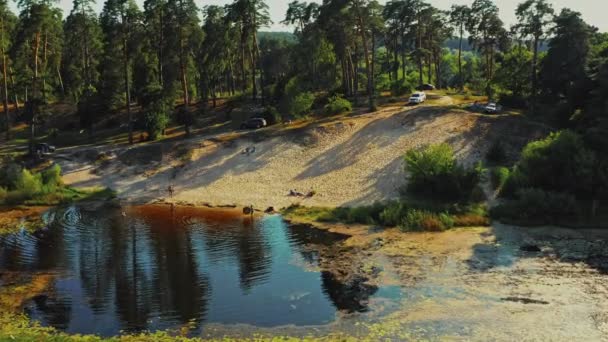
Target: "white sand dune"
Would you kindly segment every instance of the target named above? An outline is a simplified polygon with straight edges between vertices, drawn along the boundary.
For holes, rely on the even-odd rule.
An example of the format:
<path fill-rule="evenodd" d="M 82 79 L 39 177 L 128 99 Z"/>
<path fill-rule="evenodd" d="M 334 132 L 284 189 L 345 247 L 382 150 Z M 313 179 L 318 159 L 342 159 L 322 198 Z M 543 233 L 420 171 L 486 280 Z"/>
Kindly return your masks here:
<path fill-rule="evenodd" d="M 254 205 L 259 208 L 271 206 L 278 208 L 297 203 L 313 206 L 345 206 L 366 204 L 396 198 L 406 178 L 403 166 L 403 156 L 406 151 L 426 145 L 445 142 L 452 146 L 461 162 L 470 164 L 482 159 L 492 142 L 498 139 L 504 141 L 515 154 L 526 142 L 543 136 L 545 129 L 516 116 L 489 117 L 447 107 L 420 107 L 413 109 L 396 107 L 383 108 L 378 112 L 313 124 L 304 128 L 280 131 L 275 128 L 231 140 L 219 136 L 194 138 L 180 143 L 160 143 L 127 149 L 96 149 L 106 152 L 110 159 L 104 163 L 92 163 L 84 152 L 72 153 L 70 162 L 62 162 L 65 183 L 75 186 L 107 186 L 117 191 L 120 198 L 140 202 L 152 201 L 162 198 L 173 201 L 196 204 L 209 203 L 215 205 Z M 290 188 L 303 193 L 315 191 L 315 197 L 303 199 L 288 196 Z M 168 186 L 175 188 L 174 198 L 169 199 Z M 186 159 L 177 150 L 190 150 Z M 248 148 L 255 152 L 243 153 Z"/>

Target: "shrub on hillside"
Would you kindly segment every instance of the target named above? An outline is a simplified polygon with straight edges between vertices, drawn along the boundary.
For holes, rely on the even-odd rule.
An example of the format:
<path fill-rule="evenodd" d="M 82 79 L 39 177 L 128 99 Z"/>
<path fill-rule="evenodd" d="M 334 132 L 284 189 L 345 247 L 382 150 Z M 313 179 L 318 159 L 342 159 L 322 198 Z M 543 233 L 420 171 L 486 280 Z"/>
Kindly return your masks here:
<path fill-rule="evenodd" d="M 491 217 L 501 220 L 538 224 L 557 224 L 563 219 L 574 218 L 578 217 L 581 212 L 576 199 L 573 195 L 561 192 L 547 191 L 535 188 L 529 188 L 527 189 L 521 189 L 517 191 L 516 199 L 508 201 L 491 209 Z"/>
<path fill-rule="evenodd" d="M 169 117 L 171 109 L 167 102 L 161 99 L 158 99 L 147 106 L 144 110 L 144 124 L 145 128 L 148 133 L 150 140 L 156 140 L 163 134 L 169 123 Z"/>
<path fill-rule="evenodd" d="M 412 150 L 407 152 L 405 157 L 406 171 L 409 175 L 407 191 L 413 194 L 435 199 L 466 201 L 470 200 L 479 182 L 481 174 L 481 167 L 467 168 L 458 164 L 456 161 L 453 151 L 449 145 L 445 144 L 433 145 L 421 150 Z"/>
<path fill-rule="evenodd" d="M 62 186 L 61 169 L 60 165 L 55 164 L 55 165 L 41 172 L 42 184 L 48 188 L 48 192 L 54 191 L 58 187 Z"/>
<path fill-rule="evenodd" d="M 310 92 L 304 92 L 294 96 L 293 98 L 288 99 L 288 107 L 287 109 L 290 114 L 297 117 L 303 116 L 309 113 L 315 100 L 315 96 Z"/>
<path fill-rule="evenodd" d="M 491 164 L 496 165 L 500 165 L 507 161 L 507 154 L 505 149 L 503 145 L 500 141 L 495 141 L 490 147 L 490 148 L 486 154 L 486 161 Z"/>
<path fill-rule="evenodd" d="M 335 115 L 343 113 L 352 111 L 352 106 L 351 102 L 344 98 L 337 95 L 330 97 L 326 106 L 325 104 L 324 110 L 326 114 L 331 115 Z"/>
<path fill-rule="evenodd" d="M 508 168 L 504 167 L 496 167 L 491 169 L 491 175 L 490 173 L 492 184 L 494 188 L 494 189 L 499 190 L 503 188 L 508 179 L 510 174 L 510 170 Z"/>
<path fill-rule="evenodd" d="M 26 201 L 53 194 L 63 187 L 60 167 L 56 165 L 38 173 L 34 173 L 13 163 L 8 163 L 0 166 L 0 203 L 4 203 L 10 205 L 21 204 Z"/>
<path fill-rule="evenodd" d="M 595 178 L 594 173 L 597 161 L 594 153 L 586 148 L 581 137 L 570 131 L 562 131 L 557 133 L 553 133 L 545 139 L 528 144 L 524 149 L 520 160 L 505 183 L 502 195 L 513 197 L 518 190 L 525 188 L 537 188 L 546 191 L 558 191 L 586 197 L 593 191 Z"/>
<path fill-rule="evenodd" d="M 26 169 L 22 169 L 15 183 L 15 190 L 22 193 L 24 197 L 31 198 L 36 194 L 42 191 L 42 187 L 43 183 L 40 174 L 35 175 Z"/>

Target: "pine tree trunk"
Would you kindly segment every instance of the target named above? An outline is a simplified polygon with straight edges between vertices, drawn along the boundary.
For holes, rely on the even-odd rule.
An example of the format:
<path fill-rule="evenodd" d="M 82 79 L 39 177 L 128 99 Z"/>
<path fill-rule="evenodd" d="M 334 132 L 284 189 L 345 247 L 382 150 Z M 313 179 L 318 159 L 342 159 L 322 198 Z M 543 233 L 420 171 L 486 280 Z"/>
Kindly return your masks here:
<path fill-rule="evenodd" d="M 458 61 L 460 90 L 463 91 L 464 89 L 464 83 L 462 67 L 462 58 L 463 38 L 463 25 L 461 22 L 459 46 Z"/>
<path fill-rule="evenodd" d="M 38 30 L 35 35 L 34 58 L 34 76 L 32 84 L 32 93 L 35 98 L 36 94 L 36 87 L 38 80 L 38 68 L 39 60 L 38 56 L 40 45 L 40 38 L 41 34 Z M 31 116 L 30 121 L 30 135 L 29 148 L 30 154 L 34 155 L 35 124 L 36 120 L 36 112 L 35 114 L 36 109 L 32 108 Z"/>
<path fill-rule="evenodd" d="M 85 23 L 85 27 L 83 37 L 84 62 L 84 67 L 85 87 L 88 88 L 91 84 L 90 60 L 89 51 L 89 42 L 88 44 L 89 33 L 88 26 L 86 20 L 86 14 L 83 5 L 81 8 L 81 14 Z"/>
<path fill-rule="evenodd" d="M 258 93 L 256 78 L 256 72 L 255 51 L 254 52 L 255 47 L 255 43 L 253 41 L 254 37 L 252 40 L 253 45 L 252 46 L 249 50 L 250 56 L 251 76 L 252 92 L 252 99 L 255 103 L 257 101 L 257 97 Z"/>
<path fill-rule="evenodd" d="M 59 64 L 57 64 L 56 67 L 56 71 L 59 83 L 61 90 L 62 97 L 64 94 L 65 96 L 65 90 L 63 80 L 60 69 Z"/>
<path fill-rule="evenodd" d="M 6 124 L 5 122 L 6 128 L 6 137 L 7 143 L 10 138 L 10 134 L 11 124 L 9 111 L 8 106 L 8 92 L 7 69 L 7 61 L 6 54 L 4 48 L 4 36 L 5 38 L 4 31 L 4 20 L 2 20 L 0 29 L 1 38 L 0 36 L 1 51 L 3 60 L 2 64 L 3 74 L 3 87 L 4 85 L 3 94 L 3 108 L 5 116 Z"/>
<path fill-rule="evenodd" d="M 246 84 L 245 63 L 245 48 L 246 44 L 244 39 L 242 37 L 241 44 L 241 56 L 240 60 L 241 76 L 241 91 L 244 92 L 246 91 Z"/>
<path fill-rule="evenodd" d="M 43 103 L 47 103 L 46 92 L 46 81 L 47 77 L 48 57 L 48 33 L 45 32 L 44 36 L 43 51 L 43 57 L 42 78 L 42 85 L 41 89 L 42 93 L 42 99 Z"/>
<path fill-rule="evenodd" d="M 128 44 L 127 37 L 129 33 L 125 32 L 123 38 L 123 72 L 125 87 L 125 101 L 128 119 L 129 120 L 128 127 L 128 138 L 129 144 L 133 144 L 133 121 L 130 103 L 130 88 L 129 65 L 129 61 Z M 128 25 L 125 21 L 123 16 L 123 25 Z"/>
<path fill-rule="evenodd" d="M 534 114 L 536 107 L 538 86 L 537 73 L 538 54 L 539 44 L 540 37 L 535 36 L 534 41 L 533 54 L 531 82 L 532 84 L 531 105 L 531 109 Z"/>
<path fill-rule="evenodd" d="M 163 57 L 164 34 L 164 19 L 163 4 L 161 4 L 160 12 L 159 17 L 159 32 L 158 55 L 158 71 L 159 83 L 162 87 L 164 84 L 163 61 L 164 55 Z"/>
<path fill-rule="evenodd" d="M 3 108 L 5 116 L 6 124 L 6 140 L 8 141 L 10 138 L 10 131 L 11 127 L 10 116 L 8 106 L 8 91 L 7 72 L 7 68 L 6 64 L 7 60 L 3 49 L 2 48 L 3 62 L 3 87 L 4 85 L 3 94 Z"/>
<path fill-rule="evenodd" d="M 19 103 L 17 91 L 15 86 L 14 73 L 12 67 L 9 67 L 10 75 L 11 87 L 13 90 L 13 95 L 14 111 L 17 112 L 18 112 L 19 108 Z"/>
<path fill-rule="evenodd" d="M 402 49 L 401 53 L 402 65 L 402 80 L 404 81 L 406 80 L 407 68 L 406 69 L 407 61 L 406 52 L 405 48 L 406 40 L 404 35 L 402 38 Z"/>

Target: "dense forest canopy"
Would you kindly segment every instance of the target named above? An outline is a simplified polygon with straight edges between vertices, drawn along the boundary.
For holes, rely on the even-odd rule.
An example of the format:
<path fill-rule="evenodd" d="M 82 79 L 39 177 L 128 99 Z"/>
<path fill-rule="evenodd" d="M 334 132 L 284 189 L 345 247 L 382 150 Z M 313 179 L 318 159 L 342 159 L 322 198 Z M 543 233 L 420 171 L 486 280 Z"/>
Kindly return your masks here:
<path fill-rule="evenodd" d="M 52 103 L 71 103 L 80 117 L 81 128 L 92 132 L 109 112 L 126 111 L 131 142 L 135 123 L 142 120 L 151 137 L 157 137 L 171 121 L 183 125 L 188 133 L 200 110 L 222 98 L 239 96 L 263 107 L 271 106 L 281 118 L 304 115 L 315 105 L 326 105 L 329 99 L 348 99 L 355 104 L 375 108 L 377 97 L 389 92 L 395 96 L 406 95 L 421 84 L 430 83 L 437 87 L 458 89 L 462 92 L 484 94 L 505 105 L 525 109 L 552 124 L 575 129 L 599 126 L 589 123 L 605 119 L 604 97 L 608 36 L 587 24 L 575 10 L 564 9 L 557 14 L 547 0 L 525 0 L 517 8 L 515 26 L 506 27 L 493 0 L 474 0 L 470 6 L 454 6 L 448 11 L 440 10 L 422 0 L 392 0 L 382 4 L 374 0 L 325 0 L 321 3 L 292 1 L 282 22 L 294 26 L 296 32 L 263 32 L 271 23 L 265 0 L 235 0 L 226 6 L 208 5 L 200 7 L 192 0 L 146 0 L 141 8 L 132 0 L 107 0 L 99 14 L 93 10 L 95 0 L 74 0 L 72 9 L 64 19 L 54 0 L 21 0 L 17 3 L 19 14 L 12 13 L 6 0 L 0 3 L 0 45 L 2 56 L 1 83 L 4 113 L 2 121 L 8 135 L 10 126 L 18 120 L 30 124 L 32 137 L 53 112 Z"/>

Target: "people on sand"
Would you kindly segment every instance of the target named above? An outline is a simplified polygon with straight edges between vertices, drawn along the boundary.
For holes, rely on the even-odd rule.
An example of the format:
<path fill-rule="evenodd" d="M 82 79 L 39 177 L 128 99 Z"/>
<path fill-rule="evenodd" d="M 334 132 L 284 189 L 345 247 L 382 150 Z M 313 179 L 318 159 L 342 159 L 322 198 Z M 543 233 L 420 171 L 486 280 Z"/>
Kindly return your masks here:
<path fill-rule="evenodd" d="M 298 190 L 292 189 L 294 190 L 289 190 L 288 196 L 293 197 L 297 197 L 310 198 L 317 194 L 316 193 L 314 190 L 311 190 L 305 194 L 297 191 Z"/>
<path fill-rule="evenodd" d="M 169 194 L 170 198 L 173 198 L 174 190 L 173 186 L 171 185 L 169 185 L 167 189 L 167 190 Z"/>
<path fill-rule="evenodd" d="M 245 215 L 249 215 L 253 216 L 254 212 L 254 208 L 253 205 L 249 205 L 251 206 L 245 207 L 243 209 L 243 214 Z"/>

